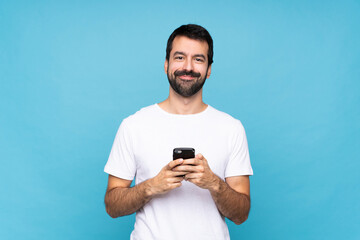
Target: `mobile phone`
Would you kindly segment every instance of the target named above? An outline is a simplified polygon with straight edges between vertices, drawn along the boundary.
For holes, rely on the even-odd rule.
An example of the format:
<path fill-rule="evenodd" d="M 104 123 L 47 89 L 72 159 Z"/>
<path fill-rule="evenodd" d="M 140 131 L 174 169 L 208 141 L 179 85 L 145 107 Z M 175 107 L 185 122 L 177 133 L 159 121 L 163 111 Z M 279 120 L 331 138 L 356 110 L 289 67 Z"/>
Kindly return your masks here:
<path fill-rule="evenodd" d="M 184 159 L 195 158 L 195 149 L 193 148 L 188 148 L 180 147 L 178 148 L 174 148 L 173 151 L 173 160 L 179 159 L 180 158 Z"/>

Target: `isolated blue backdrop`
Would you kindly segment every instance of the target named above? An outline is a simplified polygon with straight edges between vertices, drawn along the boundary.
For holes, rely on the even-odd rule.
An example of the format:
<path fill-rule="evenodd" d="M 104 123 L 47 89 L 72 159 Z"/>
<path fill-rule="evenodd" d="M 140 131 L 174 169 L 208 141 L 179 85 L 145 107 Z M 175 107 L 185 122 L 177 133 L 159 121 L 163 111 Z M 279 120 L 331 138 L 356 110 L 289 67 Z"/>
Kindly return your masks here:
<path fill-rule="evenodd" d="M 213 36 L 215 51 L 212 75 L 205 85 L 204 98 L 207 103 L 240 119 L 246 128 L 254 174 L 251 178 L 252 209 L 248 221 L 238 226 L 228 221 L 232 239 L 360 239 L 359 169 L 360 141 L 360 1 L 100 1 L 10 1 L 0 0 L 0 187 L 0 239 L 128 239 L 134 223 L 134 215 L 113 220 L 105 212 L 103 201 L 108 176 L 103 171 L 117 129 L 122 120 L 142 107 L 164 100 L 168 93 L 168 83 L 163 68 L 166 41 L 171 32 L 181 24 L 196 23 L 205 26 Z"/>

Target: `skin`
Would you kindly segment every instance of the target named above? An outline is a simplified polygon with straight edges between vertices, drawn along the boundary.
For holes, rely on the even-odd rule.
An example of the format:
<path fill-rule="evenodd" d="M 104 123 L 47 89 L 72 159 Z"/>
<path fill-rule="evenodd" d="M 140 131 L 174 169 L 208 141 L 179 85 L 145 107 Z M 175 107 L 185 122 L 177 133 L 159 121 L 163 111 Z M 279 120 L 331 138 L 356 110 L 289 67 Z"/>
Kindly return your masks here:
<path fill-rule="evenodd" d="M 123 179 L 110 175 L 108 179 L 108 185 L 105 197 L 106 210 L 111 217 L 115 218 L 121 216 L 132 214 L 141 208 L 153 198 L 159 195 L 165 194 L 170 191 L 181 186 L 182 181 L 188 181 L 204 189 L 208 189 L 220 213 L 231 220 L 236 224 L 241 224 L 247 219 L 250 208 L 250 182 L 248 176 L 240 176 L 228 177 L 224 181 L 211 171 L 206 158 L 202 154 L 198 154 L 192 159 L 178 159 L 170 162 L 160 170 L 156 176 L 132 187 L 130 185 L 132 181 Z M 180 76 L 175 79 L 186 88 L 195 81 L 200 81 L 209 78 L 211 73 L 211 64 L 209 67 L 207 56 L 208 46 L 206 42 L 195 40 L 182 36 L 177 36 L 173 42 L 173 47 L 170 53 L 169 62 L 167 59 L 164 64 L 165 74 L 172 75 L 177 70 L 195 71 L 201 74 L 199 78 L 187 76 Z M 170 113 L 177 114 L 193 114 L 201 112 L 205 110 L 207 106 L 202 99 L 202 89 L 190 97 L 183 97 L 177 93 L 170 87 L 168 99 L 158 104 L 162 109 Z"/>

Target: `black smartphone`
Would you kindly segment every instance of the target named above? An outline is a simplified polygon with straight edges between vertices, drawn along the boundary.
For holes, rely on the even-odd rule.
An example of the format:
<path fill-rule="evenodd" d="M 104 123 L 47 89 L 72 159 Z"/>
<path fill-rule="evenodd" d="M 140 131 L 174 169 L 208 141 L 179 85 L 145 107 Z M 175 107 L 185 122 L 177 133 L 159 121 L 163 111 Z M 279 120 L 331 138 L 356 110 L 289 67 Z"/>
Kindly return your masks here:
<path fill-rule="evenodd" d="M 193 148 L 174 148 L 173 151 L 173 160 L 179 159 L 180 158 L 184 159 L 195 158 L 195 149 Z"/>

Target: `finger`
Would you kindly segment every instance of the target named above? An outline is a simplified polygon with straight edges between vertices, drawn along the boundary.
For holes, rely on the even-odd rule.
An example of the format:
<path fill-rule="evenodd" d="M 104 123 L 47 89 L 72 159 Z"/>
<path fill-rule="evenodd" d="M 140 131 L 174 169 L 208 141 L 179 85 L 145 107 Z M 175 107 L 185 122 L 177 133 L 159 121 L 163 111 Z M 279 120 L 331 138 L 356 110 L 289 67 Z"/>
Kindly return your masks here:
<path fill-rule="evenodd" d="M 185 174 L 184 179 L 187 180 L 196 179 L 201 177 L 201 173 L 187 173 L 189 174 Z"/>
<path fill-rule="evenodd" d="M 197 154 L 195 158 L 195 159 L 199 159 L 203 164 L 208 165 L 207 159 L 201 154 Z"/>
<path fill-rule="evenodd" d="M 175 183 L 180 182 L 184 180 L 184 176 L 180 176 L 182 177 L 175 177 L 171 178 L 171 182 Z"/>
<path fill-rule="evenodd" d="M 186 165 L 182 164 L 184 165 L 177 166 L 172 169 L 172 171 L 184 172 L 186 173 L 198 171 L 197 166 L 193 165 Z"/>
<path fill-rule="evenodd" d="M 171 177 L 183 176 L 188 173 L 190 172 L 180 171 L 170 171 L 172 172 L 168 175 Z"/>
<path fill-rule="evenodd" d="M 200 153 L 196 155 L 195 158 L 202 160 L 204 159 L 204 156 Z"/>
<path fill-rule="evenodd" d="M 171 190 L 181 186 L 182 184 L 182 182 L 177 182 L 173 183 L 169 183 L 162 193 L 165 193 Z"/>
<path fill-rule="evenodd" d="M 181 158 L 179 159 L 177 159 L 172 161 L 168 163 L 167 168 L 167 169 L 171 170 L 170 169 L 174 168 L 174 167 L 179 165 L 183 163 L 184 160 Z"/>
<path fill-rule="evenodd" d="M 196 158 L 192 158 L 190 159 L 186 159 L 183 161 L 183 165 L 199 165 L 201 164 L 201 160 L 200 160 Z"/>
<path fill-rule="evenodd" d="M 170 185 L 171 190 L 172 189 L 176 188 L 181 186 L 183 184 L 181 182 L 177 182 Z"/>
<path fill-rule="evenodd" d="M 197 154 L 195 157 L 195 159 L 199 159 L 200 161 L 205 162 L 207 163 L 207 159 L 201 154 Z"/>

